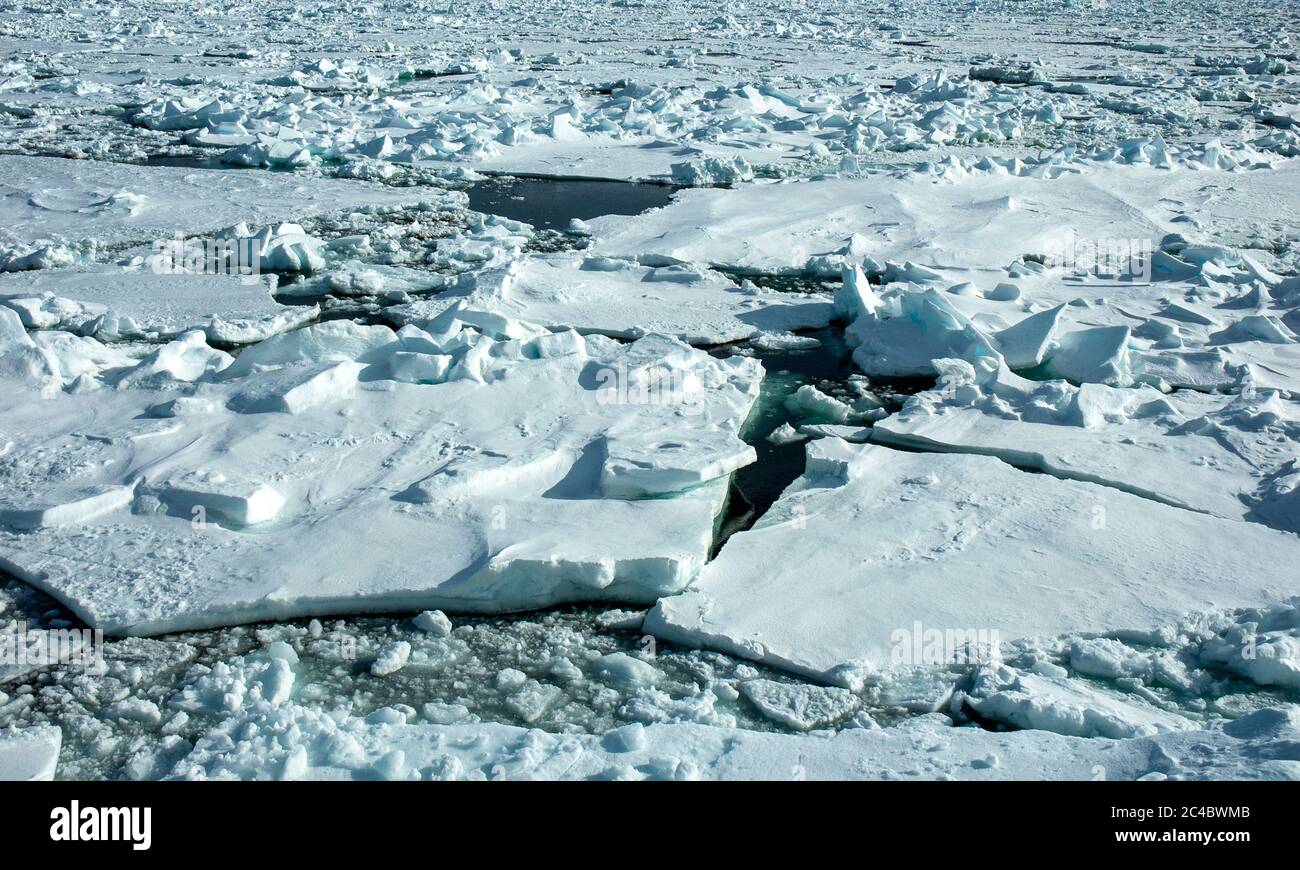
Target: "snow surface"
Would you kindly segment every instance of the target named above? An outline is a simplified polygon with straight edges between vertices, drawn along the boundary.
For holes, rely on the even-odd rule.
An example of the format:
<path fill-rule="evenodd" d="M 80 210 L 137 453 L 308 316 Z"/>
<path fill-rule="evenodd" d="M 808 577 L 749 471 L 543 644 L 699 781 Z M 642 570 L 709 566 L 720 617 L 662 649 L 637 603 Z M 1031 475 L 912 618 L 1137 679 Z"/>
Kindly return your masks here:
<path fill-rule="evenodd" d="M 802 298 L 793 294 L 739 287 L 728 278 L 710 270 L 676 266 L 648 267 L 629 260 L 565 255 L 553 255 L 512 262 L 509 266 L 483 270 L 463 292 L 450 291 L 432 299 L 387 309 L 385 316 L 398 323 L 427 321 L 454 304 L 488 308 L 556 328 L 564 326 L 621 338 L 635 338 L 650 332 L 668 333 L 694 344 L 711 345 L 742 340 L 762 334 L 821 328 L 829 324 L 834 315 L 832 303 L 824 298 Z"/>
<path fill-rule="evenodd" d="M 203 330 L 210 343 L 226 346 L 255 343 L 274 334 L 305 325 L 316 318 L 320 309 L 313 306 L 288 306 L 274 302 L 275 275 L 259 278 L 228 274 L 162 274 L 141 270 L 60 270 L 25 273 L 0 273 L 0 304 L 14 309 L 28 328 L 60 329 L 109 341 L 170 339 L 193 329 Z"/>
<path fill-rule="evenodd" d="M 1234 519 L 1252 518 L 1288 531 L 1300 531 L 1300 500 L 1283 481 L 1292 472 L 1300 429 L 1300 407 L 1273 391 L 1260 391 L 1250 384 L 1233 396 L 1181 390 L 1166 394 L 1149 387 L 1118 389 L 1090 382 L 1077 387 L 1059 381 L 1033 382 L 992 366 L 977 369 L 960 360 L 942 362 L 942 386 L 911 398 L 900 413 L 878 423 L 871 432 L 872 441 L 928 449 L 993 455 L 1020 467 L 1043 471 L 1057 477 L 1089 481 L 1163 502 Z"/>
<path fill-rule="evenodd" d="M 91 625 L 126 638 L 106 643 L 104 674 L 65 663 L 0 663 L 0 773 L 95 778 L 1296 778 L 1300 605 L 1292 567 L 1300 523 L 1300 151 L 1294 3 L 1179 4 L 1154 17 L 1147 3 L 871 4 L 478 2 L 436 5 L 410 0 L 315 8 L 118 1 L 96 8 L 30 3 L 5 12 L 0 54 L 0 570 L 0 638 Z M 599 216 L 546 178 L 637 180 L 664 185 L 664 207 Z M 161 255 L 169 243 L 189 254 L 216 243 L 257 244 L 256 275 L 236 276 Z M 534 175 L 517 216 L 473 212 L 471 188 Z M 1088 256 L 1115 243 L 1141 255 L 1121 269 Z"/>
<path fill-rule="evenodd" d="M 1003 640 L 1113 631 L 1150 631 L 1191 611 L 1213 611 L 1273 601 L 1300 594 L 1290 558 L 1300 558 L 1300 541 L 1293 535 L 1176 508 L 1106 487 L 1021 472 L 989 456 L 910 453 L 827 438 L 809 443 L 807 471 L 751 529 L 735 535 L 687 592 L 661 600 L 647 617 L 646 630 L 667 640 L 718 649 L 842 685 L 861 685 L 872 672 L 894 666 L 899 643 L 894 633 L 921 626 L 982 630 Z"/>
<path fill-rule="evenodd" d="M 316 179 L 308 183 L 289 174 L 243 173 L 175 167 L 144 167 L 93 161 L 74 161 L 44 157 L 0 156 L 0 172 L 4 177 L 5 196 L 0 201 L 0 246 L 63 244 L 82 250 L 94 246 L 173 239 L 177 233 L 191 237 L 241 223 L 264 224 L 362 206 L 415 202 L 429 195 L 372 184 Z"/>

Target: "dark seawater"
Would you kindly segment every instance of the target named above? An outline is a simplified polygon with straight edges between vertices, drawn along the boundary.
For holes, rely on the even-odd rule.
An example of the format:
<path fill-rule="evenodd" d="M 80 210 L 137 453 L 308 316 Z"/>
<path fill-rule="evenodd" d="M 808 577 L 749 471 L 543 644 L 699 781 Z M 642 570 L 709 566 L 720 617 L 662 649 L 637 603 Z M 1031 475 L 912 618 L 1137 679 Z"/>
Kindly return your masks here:
<path fill-rule="evenodd" d="M 500 178 L 476 183 L 468 189 L 469 209 L 529 223 L 537 229 L 566 230 L 572 218 L 587 220 L 605 215 L 636 215 L 668 204 L 677 188 L 665 185 L 598 180 L 572 180 L 525 178 Z"/>
<path fill-rule="evenodd" d="M 785 407 L 785 400 L 804 384 L 811 384 L 848 402 L 853 397 L 844 387 L 850 375 L 861 373 L 853 363 L 851 351 L 844 341 L 842 326 L 835 326 L 804 333 L 821 341 L 820 348 L 805 350 L 758 351 L 753 354 L 764 365 L 765 373 L 760 396 L 741 434 L 746 442 L 755 448 L 758 461 L 737 471 L 733 476 L 728 504 L 720 521 L 713 548 L 715 556 L 730 535 L 751 527 L 804 471 L 807 440 L 778 445 L 767 440 L 768 435 L 786 422 L 797 429 L 801 420 Z M 890 410 L 897 410 L 906 396 L 932 386 L 933 379 L 906 379 L 870 378 L 871 387 Z M 713 353 L 723 355 L 731 352 L 731 348 L 718 348 Z"/>

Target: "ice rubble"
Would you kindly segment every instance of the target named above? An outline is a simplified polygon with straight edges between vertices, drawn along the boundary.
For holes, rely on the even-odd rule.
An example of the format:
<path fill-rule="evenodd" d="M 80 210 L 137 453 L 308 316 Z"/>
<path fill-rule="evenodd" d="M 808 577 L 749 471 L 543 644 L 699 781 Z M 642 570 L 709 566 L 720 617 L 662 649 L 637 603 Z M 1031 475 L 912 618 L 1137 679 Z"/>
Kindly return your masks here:
<path fill-rule="evenodd" d="M 1091 148 L 1091 159 L 1171 165 L 1236 166 L 1248 146 L 1285 153 L 1291 141 L 1275 134 L 1249 138 L 1222 124 L 1233 142 L 1196 149 L 1165 142 L 1160 133 L 1201 113 L 1194 99 L 1173 97 L 1164 89 L 1129 90 L 1121 97 L 1077 85 L 1053 83 L 1044 69 L 1013 69 L 1007 64 L 967 67 L 959 74 L 902 64 L 906 74 L 877 73 L 880 87 L 856 74 L 777 81 L 768 73 L 725 65 L 681 80 L 616 77 L 627 68 L 615 56 L 630 49 L 602 50 L 568 58 L 587 76 L 607 77 L 582 90 L 554 69 L 567 65 L 556 52 L 530 56 L 521 48 L 395 68 L 388 56 L 373 65 L 346 58 L 304 57 L 292 71 L 272 61 L 271 95 L 249 91 L 242 81 L 205 81 L 148 98 L 129 115 L 132 123 L 151 130 L 179 132 L 185 144 L 227 149 L 221 159 L 238 166 L 304 167 L 332 160 L 380 160 L 398 164 L 473 164 L 500 170 L 574 176 L 632 178 L 663 175 L 688 184 L 728 183 L 752 177 L 751 163 L 769 172 L 815 172 L 873 155 L 894 156 L 939 149 L 1068 141 L 1073 120 L 1083 111 L 1124 118 L 1110 129 L 1120 141 Z M 670 58 L 660 72 L 695 67 L 690 59 Z M 419 86 L 421 77 L 450 76 L 441 87 Z M 634 62 L 642 65 L 662 47 L 652 43 Z M 519 79 L 521 62 L 543 75 Z M 863 35 L 853 34 L 847 43 L 860 51 Z M 1150 135 L 1119 138 L 1136 126 Z M 1269 81 L 1268 72 L 1245 75 Z"/>
<path fill-rule="evenodd" d="M 295 89 L 273 100 L 256 100 L 236 89 L 206 89 L 176 98 L 154 98 L 133 113 L 133 123 L 155 130 L 183 131 L 187 144 L 229 148 L 221 159 L 244 166 L 310 166 L 327 159 L 370 158 L 405 164 L 455 162 L 519 171 L 547 164 L 551 174 L 637 176 L 665 175 L 685 184 L 726 184 L 753 178 L 749 159 L 775 164 L 782 156 L 819 167 L 849 155 L 1015 140 L 1030 130 L 1049 131 L 1064 124 L 1056 105 L 1066 106 L 1070 97 L 1027 94 L 973 80 L 950 80 L 945 73 L 898 78 L 887 91 L 862 85 L 808 99 L 767 82 L 738 81 L 711 88 L 688 84 L 654 84 L 625 80 L 611 84 L 605 93 L 583 94 L 538 83 L 530 88 L 497 76 L 512 73 L 517 57 L 505 64 L 487 63 L 478 77 L 450 82 L 446 88 L 404 94 L 394 85 L 395 73 L 366 70 L 365 83 L 399 92 L 367 95 L 335 62 L 325 58 L 274 83 Z M 686 144 L 694 159 L 682 160 L 664 143 Z"/>
<path fill-rule="evenodd" d="M 233 362 L 192 331 L 127 368 L 83 375 L 76 390 L 60 392 L 58 366 L 40 382 L 50 397 L 43 401 L 18 388 L 5 391 L 4 426 L 7 517 L 25 517 L 54 497 L 71 521 L 2 531 L 5 568 L 65 601 L 91 624 L 113 633 L 156 633 L 196 626 L 328 612 L 453 606 L 461 610 L 500 611 L 603 598 L 648 602 L 683 587 L 704 563 L 731 470 L 753 461 L 753 452 L 736 434 L 757 395 L 762 368 L 749 358 L 714 359 L 668 337 L 650 335 L 630 344 L 544 329 L 491 312 L 454 308 L 421 330 L 329 322 L 274 337 L 244 350 Z M 65 507 L 129 487 L 131 504 L 104 511 Z M 1 358 L 49 360 L 25 345 Z M 438 554 L 433 572 L 420 553 Z"/>
<path fill-rule="evenodd" d="M 1116 741 L 1070 738 L 1039 731 L 996 734 L 978 729 L 949 727 L 941 716 L 930 715 L 887 730 L 853 730 L 815 739 L 687 725 L 630 725 L 601 737 L 555 734 L 502 725 L 440 726 L 402 724 L 372 725 L 289 711 L 237 720 L 199 745 L 173 768 L 173 775 L 192 779 L 262 777 L 321 779 L 670 779 L 993 779 L 1280 778 L 1293 776 L 1294 721 L 1284 713 L 1263 711 L 1221 730 Z M 315 759 L 289 734 L 310 735 L 322 753 Z M 1193 746 L 1209 747 L 1208 761 L 1194 760 Z M 239 727 L 249 731 L 254 724 L 257 736 L 238 740 Z"/>
<path fill-rule="evenodd" d="M 686 593 L 662 599 L 646 618 L 646 630 L 665 639 L 724 651 L 842 685 L 860 685 L 871 673 L 892 667 L 901 648 L 896 633 L 918 625 L 939 629 L 958 627 L 995 633 L 1003 642 L 1028 637 L 1150 629 L 1191 612 L 1251 605 L 1300 593 L 1286 553 L 1300 554 L 1295 536 L 1172 507 L 1106 487 L 1020 472 L 992 457 L 904 452 L 822 438 L 809 444 L 806 471 L 752 529 L 735 535 Z M 1218 542 L 1210 551 L 1199 544 L 1208 539 Z"/>
<path fill-rule="evenodd" d="M 587 617 L 555 611 L 519 620 L 375 619 L 238 627 L 159 640 L 133 638 L 105 644 L 102 673 L 65 666 L 0 699 L 0 721 L 31 730 L 54 717 L 71 729 L 60 767 L 63 776 L 242 778 L 454 778 L 555 776 L 549 757 L 582 749 L 583 762 L 571 774 L 585 777 L 686 778 L 737 775 L 760 777 L 836 776 L 949 778 L 1022 777 L 1049 752 L 1057 756 L 1048 774 L 1070 778 L 1114 778 L 1294 777 L 1294 705 L 1264 710 L 1223 675 L 1228 655 L 1255 662 L 1251 652 L 1300 633 L 1294 605 L 1197 619 L 1119 640 L 1069 638 L 1007 650 L 1008 665 L 985 668 L 968 684 L 958 671 L 899 671 L 861 693 L 791 682 L 722 656 L 654 647 L 632 634 L 642 614 L 615 609 Z M 880 730 L 875 722 L 896 704 L 917 713 L 970 711 L 988 723 L 1032 724 L 1034 729 L 1007 734 L 953 726 L 945 716 L 921 715 Z M 57 609 L 29 618 L 25 609 L 45 610 L 34 594 L 15 586 L 20 603 L 8 613 L 44 626 L 64 624 Z M 754 713 L 789 731 L 836 725 L 803 738 L 765 732 Z M 1063 738 L 1052 732 L 1116 734 L 1115 740 Z M 788 753 L 821 760 L 784 766 Z M 910 756 L 918 747 L 950 750 Z M 397 671 L 381 663 L 404 658 Z"/>
<path fill-rule="evenodd" d="M 68 671 L 33 691 L 0 699 L 0 718 L 33 726 L 54 712 L 76 730 L 64 749 L 64 776 L 120 774 L 136 779 L 189 778 L 475 779 L 485 777 L 676 778 L 752 777 L 1021 778 L 1051 760 L 1039 775 L 1073 778 L 1294 778 L 1295 706 L 1231 709 L 1232 694 L 1214 701 L 1233 722 L 1211 716 L 1200 726 L 1153 693 L 1175 685 L 1214 697 L 1197 665 L 1211 666 L 1247 632 L 1285 638 L 1300 630 L 1294 606 L 1167 628 L 1137 641 L 1077 640 L 1054 652 L 1032 647 L 1010 667 L 990 668 L 964 691 L 947 690 L 930 709 L 969 709 L 992 722 L 1033 722 L 1035 729 L 1004 733 L 953 725 L 944 715 L 922 715 L 882 729 L 861 714 L 841 719 L 859 704 L 877 709 L 891 697 L 921 697 L 923 679 L 902 687 L 888 683 L 862 694 L 771 679 L 744 665 L 665 650 L 613 653 L 560 614 L 539 615 L 534 621 L 469 626 L 458 619 L 449 636 L 426 637 L 415 619 L 406 630 L 392 620 L 272 625 L 156 640 L 133 639 L 107 644 L 104 675 Z M 799 736 L 734 727 L 747 704 L 796 731 L 839 719 L 842 730 Z M 597 720 L 568 733 L 550 731 L 576 701 Z M 403 643 L 411 648 L 403 668 L 376 677 L 374 664 Z M 1062 660 L 1077 677 L 1091 675 L 1129 684 L 1127 691 L 1095 688 L 1049 660 Z M 548 730 L 501 724 L 493 704 L 501 704 L 507 721 L 537 721 Z M 597 616 L 596 623 L 623 625 L 629 614 L 614 610 Z M 1086 740 L 1054 732 L 1115 734 Z M 657 676 L 626 678 L 642 669 Z"/>
<path fill-rule="evenodd" d="M 1085 738 L 1104 737 L 1115 739 L 1191 730 L 1195 727 L 1189 720 L 1136 699 L 1122 700 L 1082 687 L 1073 681 L 1030 673 L 1018 673 L 1006 667 L 986 666 L 976 673 L 971 691 L 971 707 L 982 717 L 1011 726 Z"/>
<path fill-rule="evenodd" d="M 219 718 L 195 739 L 141 753 L 135 767 L 150 776 L 185 778 L 375 779 L 578 778 L 663 779 L 727 778 L 995 778 L 1051 775 L 1062 778 L 1204 778 L 1230 776 L 1291 779 L 1295 774 L 1296 707 L 1260 710 L 1203 730 L 1143 702 L 1111 700 L 1043 677 L 990 672 L 977 679 L 972 704 L 983 714 L 1047 726 L 1011 733 L 952 727 L 946 718 L 931 713 L 883 730 L 868 725 L 806 738 L 705 725 L 632 722 L 599 734 L 559 734 L 492 723 L 469 723 L 448 704 L 427 704 L 420 713 L 406 705 L 383 706 L 365 717 L 340 711 L 328 714 L 294 700 L 297 658 L 287 644 L 275 641 L 264 651 L 203 671 L 175 695 L 168 706 L 181 711 L 219 710 Z M 796 729 L 821 726 L 851 713 L 859 700 L 847 691 L 748 679 L 740 682 L 740 690 Z M 498 673 L 497 683 L 518 690 L 509 703 L 527 720 L 527 700 L 547 690 L 562 697 L 561 689 L 527 680 L 525 673 L 509 669 Z M 1058 685 L 1052 692 L 1024 693 L 1043 684 Z M 1077 739 L 1080 734 L 1110 739 Z"/>

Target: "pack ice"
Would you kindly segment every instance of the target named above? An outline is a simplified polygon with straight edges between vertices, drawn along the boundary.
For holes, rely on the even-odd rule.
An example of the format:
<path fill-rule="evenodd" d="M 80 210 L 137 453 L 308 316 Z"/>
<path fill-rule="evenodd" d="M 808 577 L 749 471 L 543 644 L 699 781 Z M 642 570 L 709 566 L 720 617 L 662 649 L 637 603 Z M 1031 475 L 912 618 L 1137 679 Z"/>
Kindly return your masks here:
<path fill-rule="evenodd" d="M 866 5 L 639 3 L 596 4 L 376 2 L 251 10 L 120 0 L 101 17 L 34 3 L 6 9 L 0 80 L 0 640 L 91 625 L 125 637 L 105 643 L 102 673 L 46 661 L 0 664 L 0 779 L 87 777 L 147 779 L 830 778 L 1298 778 L 1300 454 L 1300 144 L 1294 3 L 1184 4 L 1162 18 L 1139 1 L 964 6 L 915 0 L 888 12 Z M 645 212 L 615 193 L 609 211 L 539 191 L 479 213 L 467 206 L 502 175 L 593 192 L 592 179 L 662 184 Z M 188 261 L 214 243 L 256 245 L 255 275 L 215 274 Z M 1094 258 L 1096 241 L 1123 243 L 1120 262 Z"/>

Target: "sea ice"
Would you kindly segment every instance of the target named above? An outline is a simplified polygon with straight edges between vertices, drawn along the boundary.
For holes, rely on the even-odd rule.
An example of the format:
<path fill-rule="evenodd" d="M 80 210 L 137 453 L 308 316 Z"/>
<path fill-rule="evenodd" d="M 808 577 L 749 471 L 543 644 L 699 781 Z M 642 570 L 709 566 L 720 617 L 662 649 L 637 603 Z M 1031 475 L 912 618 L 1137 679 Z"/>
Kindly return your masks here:
<path fill-rule="evenodd" d="M 1024 473 L 988 456 L 910 453 L 822 438 L 809 444 L 807 470 L 753 528 L 735 535 L 686 592 L 661 599 L 646 618 L 645 630 L 667 640 L 724 651 L 841 685 L 858 685 L 873 673 L 900 665 L 937 665 L 990 652 L 965 649 L 970 642 L 994 646 L 1021 638 L 1151 628 L 1190 612 L 1249 605 L 1300 593 L 1285 553 L 1300 555 L 1300 543 L 1293 535 L 1176 508 L 1103 486 Z M 933 648 L 934 661 L 914 661 L 916 649 L 927 659 L 932 647 L 916 639 L 927 630 L 953 641 Z M 1205 539 L 1220 542 L 1210 551 L 1200 545 Z"/>
<path fill-rule="evenodd" d="M 61 730 L 55 726 L 39 726 L 15 731 L 0 731 L 0 781 L 44 781 L 53 779 L 56 771 L 61 741 Z"/>
<path fill-rule="evenodd" d="M 334 321 L 273 337 L 217 364 L 199 332 L 189 333 L 116 378 L 117 389 L 58 394 L 42 400 L 20 389 L 6 390 L 3 431 L 9 483 L 2 559 L 6 569 L 61 598 L 91 624 L 113 633 L 154 633 L 204 625 L 327 612 L 438 607 L 497 612 L 593 598 L 649 602 L 683 587 L 704 564 L 729 474 L 755 456 L 737 433 L 758 393 L 761 366 L 746 358 L 715 359 L 669 337 L 649 336 L 627 345 L 595 337 L 541 345 L 546 330 L 470 309 L 458 309 L 437 337 Z M 388 367 L 397 352 L 424 353 L 432 340 L 457 359 L 444 384 L 394 381 Z M 88 486 L 132 496 L 93 511 L 81 508 Z M 44 457 L 52 449 L 62 457 L 53 474 Z M 57 505 L 49 501 L 55 484 L 68 490 Z"/>
<path fill-rule="evenodd" d="M 1184 390 L 1164 394 L 1148 386 L 1124 390 L 1089 382 L 1077 387 L 1058 381 L 1028 381 L 992 364 L 971 365 L 961 360 L 942 360 L 935 363 L 943 373 L 939 387 L 910 397 L 901 412 L 874 424 L 872 441 L 916 448 L 994 455 L 1020 467 L 1043 471 L 1059 477 L 1094 482 L 1164 502 L 1235 519 L 1252 518 L 1289 531 L 1300 531 L 1300 518 L 1288 487 L 1272 490 L 1271 483 L 1285 476 L 1295 455 L 1293 446 L 1300 433 L 1300 407 L 1276 394 L 1248 386 L 1238 395 L 1213 395 Z"/>

